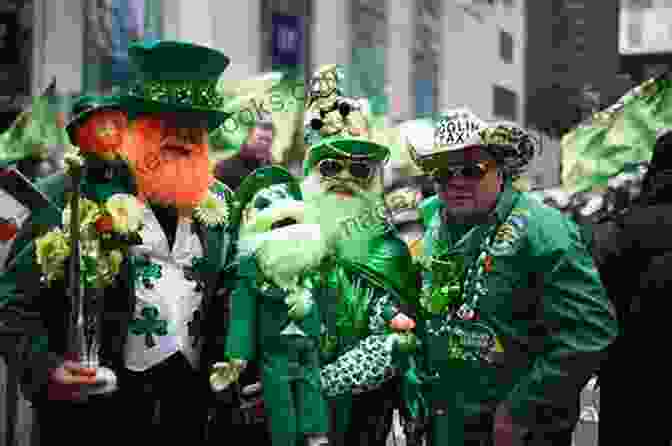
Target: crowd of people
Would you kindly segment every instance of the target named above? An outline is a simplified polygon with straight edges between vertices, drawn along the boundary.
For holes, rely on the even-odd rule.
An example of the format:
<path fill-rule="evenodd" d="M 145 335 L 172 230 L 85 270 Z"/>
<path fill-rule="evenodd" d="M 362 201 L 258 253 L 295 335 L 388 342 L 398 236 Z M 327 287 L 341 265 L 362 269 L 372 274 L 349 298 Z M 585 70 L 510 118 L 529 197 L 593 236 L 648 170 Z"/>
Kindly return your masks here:
<path fill-rule="evenodd" d="M 0 282 L 0 315 L 13 317 L 26 332 L 20 345 L 22 392 L 35 408 L 41 444 L 82 444 L 106 440 L 127 444 L 178 441 L 209 445 L 243 441 L 275 445 L 385 445 L 398 409 L 408 445 L 571 445 L 583 387 L 594 374 L 600 375 L 602 404 L 600 442 L 612 444 L 628 436 L 633 421 L 644 423 L 622 405 L 631 379 L 652 371 L 630 356 L 654 349 L 651 340 L 663 334 L 669 243 L 665 232 L 672 212 L 665 206 L 669 133 L 660 137 L 635 204 L 589 222 L 569 216 L 515 186 L 538 151 L 537 141 L 523 128 L 508 122 L 485 122 L 466 107 L 445 111 L 434 124 L 433 145 L 405 147 L 422 177 L 411 179 L 385 168 L 392 151 L 372 137 L 365 106 L 336 89 L 341 75 L 335 65 L 319 71 L 306 105 L 303 172 L 299 176 L 272 162 L 271 147 L 275 130 L 271 115 L 255 123 L 238 154 L 212 165 L 207 136 L 227 118 L 215 84 L 230 62 L 223 53 L 186 42 L 134 43 L 129 49 L 137 82 L 117 96 L 84 96 L 78 100 L 66 128 L 74 148 L 65 155 L 66 169 L 33 183 L 59 212 L 35 209 L 14 239 Z M 73 294 L 98 304 L 99 363 L 84 363 L 73 339 Z M 16 159 L 0 158 L 4 172 Z M 633 386 L 626 396 L 642 399 Z"/>

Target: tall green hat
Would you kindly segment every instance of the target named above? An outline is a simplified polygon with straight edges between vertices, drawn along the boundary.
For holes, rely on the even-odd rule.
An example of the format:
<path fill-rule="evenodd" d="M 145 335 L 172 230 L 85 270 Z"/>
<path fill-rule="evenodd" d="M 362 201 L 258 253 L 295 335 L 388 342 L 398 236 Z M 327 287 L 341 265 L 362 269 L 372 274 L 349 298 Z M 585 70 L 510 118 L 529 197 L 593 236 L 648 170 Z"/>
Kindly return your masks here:
<path fill-rule="evenodd" d="M 347 158 L 353 160 L 367 160 L 385 162 L 389 159 L 390 154 L 390 150 L 385 146 L 363 138 L 346 138 L 340 137 L 326 138 L 309 148 L 304 165 L 304 174 L 309 175 L 311 169 L 323 159 L 332 158 Z"/>
<path fill-rule="evenodd" d="M 216 88 L 220 76 L 230 63 L 230 59 L 220 52 L 210 48 L 185 42 L 169 41 L 136 42 L 129 47 L 129 59 L 135 70 L 136 80 L 121 97 L 123 107 L 129 114 L 171 112 L 191 112 L 197 117 L 207 120 L 210 132 L 218 127 L 231 114 L 222 111 L 225 101 Z"/>
<path fill-rule="evenodd" d="M 302 201 L 302 194 L 300 185 L 298 181 L 290 172 L 283 168 L 278 166 L 269 166 L 256 169 L 245 178 L 235 193 L 235 199 L 236 205 L 233 214 L 231 228 L 238 228 L 241 222 L 243 211 L 251 204 L 257 208 L 261 209 L 267 205 L 266 201 L 270 201 L 273 199 L 292 199 Z M 286 187 L 275 189 L 275 197 L 261 197 L 257 196 L 260 191 L 267 189 L 275 185 Z M 254 199 L 259 202 L 250 203 Z"/>
<path fill-rule="evenodd" d="M 119 109 L 121 105 L 119 96 L 106 96 L 84 95 L 78 97 L 73 103 L 71 109 L 71 117 L 66 126 L 67 131 L 71 141 L 74 141 L 74 137 L 73 133 L 93 112 L 108 109 Z"/>

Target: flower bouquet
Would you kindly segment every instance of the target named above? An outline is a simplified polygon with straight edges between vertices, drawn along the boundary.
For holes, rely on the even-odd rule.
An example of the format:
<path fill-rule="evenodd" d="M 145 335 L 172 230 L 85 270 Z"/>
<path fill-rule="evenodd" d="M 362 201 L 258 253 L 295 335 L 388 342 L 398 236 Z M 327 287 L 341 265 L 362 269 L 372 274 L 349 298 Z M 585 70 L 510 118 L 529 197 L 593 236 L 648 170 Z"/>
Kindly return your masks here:
<path fill-rule="evenodd" d="M 80 186 L 82 176 L 83 160 L 75 153 L 69 153 L 66 157 L 69 173 L 73 180 L 74 191 L 62 214 L 62 226 L 52 230 L 36 239 L 35 246 L 37 263 L 47 287 L 52 287 L 57 283 L 66 284 L 71 304 L 68 331 L 68 354 L 72 359 L 80 362 L 83 366 L 96 369 L 99 385 L 87 388 L 86 393 L 105 393 L 116 389 L 116 377 L 112 371 L 99 365 L 100 335 L 103 291 L 114 285 L 119 274 L 123 260 L 127 257 L 130 246 L 141 243 L 140 233 L 143 217 L 143 207 L 135 196 L 127 194 L 114 194 L 104 201 L 100 202 L 81 197 Z"/>

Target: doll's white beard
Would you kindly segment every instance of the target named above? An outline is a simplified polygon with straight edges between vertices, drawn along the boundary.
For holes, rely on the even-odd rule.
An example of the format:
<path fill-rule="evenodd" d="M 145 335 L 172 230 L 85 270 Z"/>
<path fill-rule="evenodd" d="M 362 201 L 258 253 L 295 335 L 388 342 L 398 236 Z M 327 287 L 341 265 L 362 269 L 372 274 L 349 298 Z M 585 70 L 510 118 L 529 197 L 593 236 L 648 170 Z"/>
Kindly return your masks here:
<path fill-rule="evenodd" d="M 283 227 L 260 234 L 251 234 L 246 236 L 239 241 L 239 256 L 255 255 L 261 268 L 265 275 L 273 280 L 277 285 L 288 288 L 296 284 L 296 280 L 300 274 L 317 267 L 329 251 L 328 245 L 318 224 L 302 223 Z"/>

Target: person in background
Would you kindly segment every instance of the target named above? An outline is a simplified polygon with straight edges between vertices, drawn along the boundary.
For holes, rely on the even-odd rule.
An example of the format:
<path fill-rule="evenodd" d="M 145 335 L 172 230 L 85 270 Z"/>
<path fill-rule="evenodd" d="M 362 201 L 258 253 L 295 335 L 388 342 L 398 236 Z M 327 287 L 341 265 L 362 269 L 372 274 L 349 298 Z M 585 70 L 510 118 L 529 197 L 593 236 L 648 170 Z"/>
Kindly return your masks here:
<path fill-rule="evenodd" d="M 231 158 L 220 160 L 215 167 L 215 177 L 220 181 L 228 186 L 233 190 L 237 189 L 245 178 L 252 172 L 258 168 L 272 164 L 273 160 L 271 152 L 275 130 L 270 115 L 261 115 L 249 132 L 247 141 L 241 145 L 239 152 Z"/>

